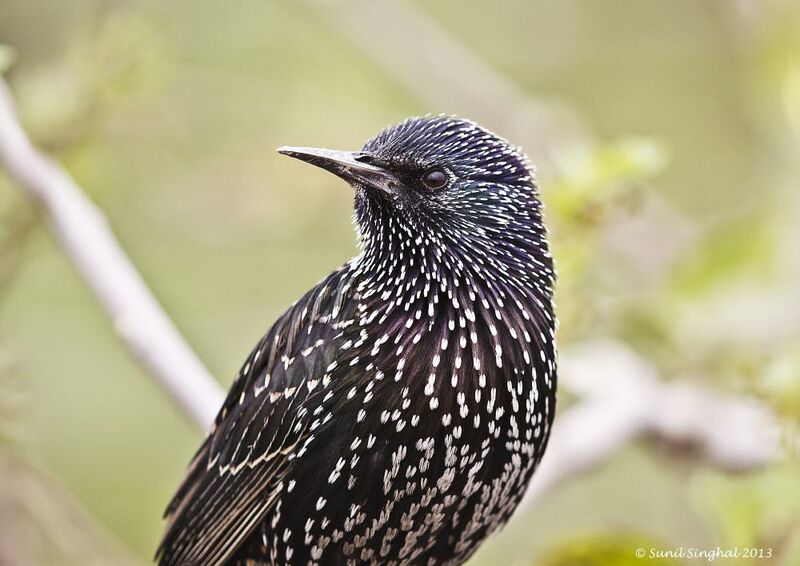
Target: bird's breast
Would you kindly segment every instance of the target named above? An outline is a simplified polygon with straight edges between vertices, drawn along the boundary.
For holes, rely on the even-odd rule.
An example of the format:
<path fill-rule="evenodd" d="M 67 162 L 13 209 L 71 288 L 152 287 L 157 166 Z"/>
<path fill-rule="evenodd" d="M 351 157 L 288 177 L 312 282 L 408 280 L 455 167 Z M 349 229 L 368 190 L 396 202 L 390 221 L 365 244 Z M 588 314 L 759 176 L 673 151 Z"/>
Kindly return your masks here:
<path fill-rule="evenodd" d="M 489 308 L 468 296 L 453 299 L 445 290 L 424 289 L 410 297 L 404 293 L 360 304 L 352 317 L 338 321 L 336 379 L 331 385 L 336 402 L 317 417 L 314 439 L 309 445 L 292 480 L 293 492 L 284 494 L 283 504 L 311 522 L 300 544 L 316 552 L 333 544 L 345 554 L 367 561 L 392 559 L 414 563 L 428 555 L 466 557 L 487 534 L 495 530 L 509 517 L 521 497 L 546 442 L 554 408 L 555 370 L 552 340 L 536 326 L 537 316 L 525 313 L 515 301 L 503 310 Z M 304 461 L 321 463 L 310 467 Z"/>

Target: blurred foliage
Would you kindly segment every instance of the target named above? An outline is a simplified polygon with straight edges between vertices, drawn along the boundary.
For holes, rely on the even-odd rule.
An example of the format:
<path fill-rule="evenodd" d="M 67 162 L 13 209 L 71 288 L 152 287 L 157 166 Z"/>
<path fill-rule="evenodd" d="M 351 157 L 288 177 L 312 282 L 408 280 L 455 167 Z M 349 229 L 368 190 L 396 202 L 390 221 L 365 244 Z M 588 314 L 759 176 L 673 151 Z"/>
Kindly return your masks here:
<path fill-rule="evenodd" d="M 764 369 L 754 386 L 759 395 L 769 400 L 773 407 L 788 418 L 794 418 L 797 425 L 797 418 L 800 413 L 800 379 L 798 379 L 798 368 L 800 368 L 800 342 L 796 341 L 787 347 L 785 351 L 779 354 L 770 360 L 766 360 Z"/>
<path fill-rule="evenodd" d="M 699 510 L 710 517 L 717 530 L 721 547 L 731 547 L 772 549 L 777 563 L 788 566 L 797 564 L 800 560 L 800 492 L 797 488 L 800 466 L 795 462 L 744 477 L 731 477 L 708 471 L 700 474 L 692 483 L 691 490 Z M 750 560 L 742 559 L 739 563 L 745 564 L 762 562 L 757 558 Z"/>
<path fill-rule="evenodd" d="M 16 57 L 16 53 L 12 47 L 6 45 L 0 44 L 0 74 L 4 73 L 10 68 L 14 61 Z"/>
<path fill-rule="evenodd" d="M 19 405 L 20 403 L 19 384 L 15 381 L 10 355 L 7 351 L 0 349 L 0 390 L 3 394 L 0 398 L 0 450 L 9 445 L 13 442 L 17 435 Z"/>
<path fill-rule="evenodd" d="M 63 489 L 36 470 L 0 447 L 0 477 L 3 482 L 3 488 L 0 492 L 0 564 L 7 566 L 26 566 L 34 564 L 52 564 L 104 566 L 110 564 L 123 566 L 139 563 L 132 556 L 97 525 Z"/>
<path fill-rule="evenodd" d="M 765 401 L 786 419 L 789 433 L 800 421 L 800 252 L 798 246 L 800 156 L 800 6 L 790 0 L 747 1 L 505 0 L 486 10 L 451 0 L 417 6 L 497 69 L 538 98 L 556 100 L 577 108 L 598 137 L 579 147 L 563 147 L 541 182 L 560 278 L 558 293 L 561 350 L 590 337 L 623 339 L 656 363 L 666 379 L 691 379 Z M 433 108 L 401 89 L 391 75 L 334 28 L 311 3 L 237 1 L 233 8 L 211 1 L 154 2 L 0 0 L 0 69 L 11 81 L 26 127 L 40 144 L 61 160 L 101 208 L 160 299 L 213 371 L 227 383 L 247 350 L 288 303 L 354 252 L 349 196 L 336 180 L 275 157 L 272 148 L 285 144 L 354 148 L 381 126 L 411 114 L 460 111 L 458 99 L 448 108 Z M 15 481 L 0 481 L 0 501 L 8 501 L 14 486 L 44 484 L 61 493 L 39 470 L 59 479 L 80 501 L 53 494 L 54 505 L 35 516 L 44 523 L 85 505 L 81 528 L 85 532 L 111 531 L 142 560 L 150 560 L 161 526 L 159 517 L 197 443 L 197 437 L 117 343 L 104 317 L 67 262 L 47 238 L 37 215 L 0 176 L 0 350 L 11 362 L 0 370 L 0 436 L 9 435 Z M 755 475 L 732 477 L 699 467 L 671 466 L 642 448 L 630 448 L 604 469 L 542 498 L 535 512 L 519 517 L 472 561 L 476 564 L 635 564 L 636 547 L 772 546 L 781 565 L 800 564 L 800 476 L 796 456 Z M 86 549 L 106 547 L 108 536 L 99 533 Z M 57 545 L 67 562 L 77 556 Z"/>
<path fill-rule="evenodd" d="M 169 58 L 164 53 L 165 47 L 160 35 L 148 21 L 131 13 L 124 12 L 111 14 L 99 24 L 94 32 L 84 40 L 72 44 L 63 56 L 51 64 L 36 67 L 15 81 L 20 114 L 30 135 L 38 140 L 48 151 L 63 150 L 88 142 L 114 105 L 122 104 L 125 98 L 146 93 L 149 88 L 155 88 L 164 79 Z"/>
<path fill-rule="evenodd" d="M 625 533 L 610 533 L 603 535 L 585 536 L 561 543 L 557 548 L 551 550 L 538 562 L 538 566 L 636 566 L 644 563 L 653 566 L 679 566 L 683 563 L 677 559 L 666 557 L 649 558 L 650 549 L 666 550 L 670 547 L 662 541 L 655 541 L 651 538 L 643 536 L 636 536 Z M 637 556 L 637 552 L 641 554 L 644 550 L 646 559 Z"/>
<path fill-rule="evenodd" d="M 557 267 L 560 280 L 557 301 L 563 296 L 568 297 L 566 308 L 559 308 L 562 341 L 571 339 L 564 331 L 577 332 L 581 329 L 581 321 L 587 321 L 586 311 L 595 300 L 588 284 L 592 277 L 586 273 L 597 259 L 598 239 L 619 216 L 635 214 L 642 197 L 640 184 L 653 178 L 663 171 L 668 161 L 668 152 L 661 144 L 649 139 L 624 139 L 617 142 L 565 152 L 558 161 L 557 176 L 548 189 L 548 217 L 552 228 L 554 253 L 558 259 Z"/>

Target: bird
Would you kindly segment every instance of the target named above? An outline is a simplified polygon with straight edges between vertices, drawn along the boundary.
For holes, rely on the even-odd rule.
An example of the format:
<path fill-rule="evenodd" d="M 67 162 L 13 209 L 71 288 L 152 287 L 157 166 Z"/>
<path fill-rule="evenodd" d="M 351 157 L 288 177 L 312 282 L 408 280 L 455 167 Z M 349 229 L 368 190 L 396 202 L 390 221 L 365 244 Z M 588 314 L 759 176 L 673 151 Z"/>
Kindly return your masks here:
<path fill-rule="evenodd" d="M 379 132 L 356 152 L 285 146 L 277 151 L 335 174 L 352 186 L 359 253 L 323 279 L 280 316 L 247 357 L 216 418 L 165 513 L 166 529 L 155 556 L 158 564 L 455 565 L 465 562 L 488 536 L 500 529 L 512 515 L 545 451 L 555 414 L 557 377 L 556 321 L 553 297 L 556 276 L 534 170 L 523 150 L 470 120 L 447 115 L 412 117 Z"/>

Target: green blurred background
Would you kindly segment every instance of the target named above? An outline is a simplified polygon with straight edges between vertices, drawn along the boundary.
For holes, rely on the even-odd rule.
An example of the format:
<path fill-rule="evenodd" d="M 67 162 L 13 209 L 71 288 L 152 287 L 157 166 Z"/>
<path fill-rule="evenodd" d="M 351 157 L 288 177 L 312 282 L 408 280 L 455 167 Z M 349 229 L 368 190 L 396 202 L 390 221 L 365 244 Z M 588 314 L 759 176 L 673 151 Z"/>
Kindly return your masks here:
<path fill-rule="evenodd" d="M 562 351 L 597 337 L 626 343 L 670 380 L 685 379 L 766 402 L 792 431 L 800 415 L 800 2 L 785 0 L 506 0 L 488 3 L 234 0 L 228 1 L 0 0 L 0 66 L 13 89 L 25 127 L 37 143 L 58 159 L 106 215 L 119 239 L 163 305 L 212 372 L 227 386 L 252 345 L 291 301 L 355 252 L 349 188 L 336 179 L 277 155 L 273 148 L 285 144 L 353 149 L 381 128 L 410 115 L 442 112 L 468 115 L 525 147 L 538 165 L 561 277 L 558 300 Z M 162 528 L 160 516 L 200 437 L 130 357 L 90 293 L 50 236 L 43 215 L 0 175 L 0 564 L 148 562 Z M 618 454 L 607 464 L 546 494 L 480 550 L 470 564 L 631 564 L 637 546 L 768 546 L 775 549 L 771 564 L 800 565 L 800 467 L 795 457 L 747 474 L 729 476 L 686 454 L 638 443 Z"/>

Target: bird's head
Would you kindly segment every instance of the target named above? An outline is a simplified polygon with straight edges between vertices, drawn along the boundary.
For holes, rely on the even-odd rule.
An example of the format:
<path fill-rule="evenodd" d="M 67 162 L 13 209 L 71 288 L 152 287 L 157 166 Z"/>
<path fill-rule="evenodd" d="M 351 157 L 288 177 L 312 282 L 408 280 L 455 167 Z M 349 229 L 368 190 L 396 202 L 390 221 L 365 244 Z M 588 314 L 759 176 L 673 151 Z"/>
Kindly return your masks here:
<path fill-rule="evenodd" d="M 527 263 L 529 253 L 547 256 L 546 233 L 541 220 L 539 199 L 528 160 L 520 150 L 503 139 L 470 121 L 447 116 L 411 118 L 387 128 L 366 143 L 360 151 L 349 152 L 310 148 L 282 147 L 278 151 L 328 170 L 347 181 L 356 191 L 356 219 L 365 251 L 370 252 L 370 247 L 383 247 L 395 252 L 398 245 L 405 249 L 421 246 L 454 252 L 468 262 L 475 254 L 514 264 Z M 372 249 L 375 254 L 388 250 Z"/>

